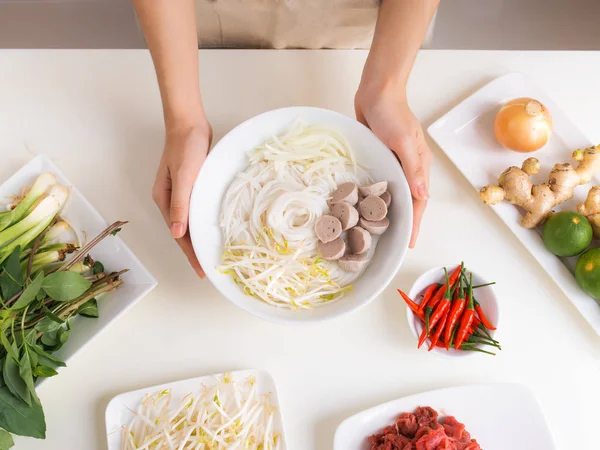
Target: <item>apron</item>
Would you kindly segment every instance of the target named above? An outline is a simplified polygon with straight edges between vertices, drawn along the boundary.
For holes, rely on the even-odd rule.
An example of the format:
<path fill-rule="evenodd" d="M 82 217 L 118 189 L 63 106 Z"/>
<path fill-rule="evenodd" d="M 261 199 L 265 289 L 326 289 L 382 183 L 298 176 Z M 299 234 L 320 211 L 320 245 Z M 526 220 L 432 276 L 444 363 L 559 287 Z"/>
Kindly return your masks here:
<path fill-rule="evenodd" d="M 314 49 L 327 48 L 364 49 L 370 47 L 377 17 L 379 0 L 196 0 L 196 9 L 199 46 L 203 48 L 301 48 Z"/>

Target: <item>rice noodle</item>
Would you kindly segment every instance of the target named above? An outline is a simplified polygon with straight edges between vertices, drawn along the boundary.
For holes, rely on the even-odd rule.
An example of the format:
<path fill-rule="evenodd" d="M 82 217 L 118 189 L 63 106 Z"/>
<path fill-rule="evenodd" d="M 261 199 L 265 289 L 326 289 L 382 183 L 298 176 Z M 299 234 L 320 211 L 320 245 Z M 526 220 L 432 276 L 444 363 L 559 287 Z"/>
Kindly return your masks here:
<path fill-rule="evenodd" d="M 370 181 L 367 173 L 356 163 L 345 137 L 335 130 L 319 126 L 310 126 L 298 121 L 282 136 L 272 138 L 249 153 L 250 166 L 243 172 L 238 174 L 229 187 L 223 201 L 220 222 L 224 237 L 225 249 L 219 270 L 232 276 L 246 293 L 274 306 L 297 309 L 308 309 L 341 298 L 360 274 L 348 273 L 341 270 L 336 263 L 320 259 L 317 250 L 317 238 L 314 231 L 315 221 L 329 210 L 327 200 L 339 184 L 350 181 L 360 185 Z"/>

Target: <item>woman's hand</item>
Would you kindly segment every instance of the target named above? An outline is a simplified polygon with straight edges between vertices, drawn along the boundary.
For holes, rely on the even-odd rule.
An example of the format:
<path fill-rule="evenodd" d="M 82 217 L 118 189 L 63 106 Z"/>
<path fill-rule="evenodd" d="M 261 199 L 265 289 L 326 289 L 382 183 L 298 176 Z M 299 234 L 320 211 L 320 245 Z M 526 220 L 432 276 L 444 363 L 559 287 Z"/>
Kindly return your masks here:
<path fill-rule="evenodd" d="M 206 157 L 212 138 L 212 130 L 206 119 L 190 126 L 178 127 L 167 129 L 165 147 L 158 170 L 152 194 L 154 199 L 170 229 L 171 233 L 187 257 L 192 267 L 202 279 L 205 275 L 192 247 L 188 227 L 189 205 L 191 192 L 198 173 Z"/>
<path fill-rule="evenodd" d="M 429 172 L 432 159 L 432 154 L 426 143 L 422 128 L 410 109 L 406 100 L 404 88 L 390 85 L 386 86 L 377 86 L 372 84 L 367 80 L 363 79 L 355 97 L 355 107 L 357 119 L 370 128 L 379 139 L 397 155 L 403 167 L 413 198 L 413 227 L 409 247 L 413 248 L 416 243 L 421 221 L 429 196 Z"/>

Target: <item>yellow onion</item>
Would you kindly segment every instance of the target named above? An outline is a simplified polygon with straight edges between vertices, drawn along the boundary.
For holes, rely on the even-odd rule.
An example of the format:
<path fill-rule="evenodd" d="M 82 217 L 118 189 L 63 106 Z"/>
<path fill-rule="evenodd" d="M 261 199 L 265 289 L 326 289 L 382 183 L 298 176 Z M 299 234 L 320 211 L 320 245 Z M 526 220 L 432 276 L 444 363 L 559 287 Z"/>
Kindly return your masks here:
<path fill-rule="evenodd" d="M 543 104 L 536 100 L 531 98 L 517 98 L 503 105 L 496 115 L 494 125 L 494 132 L 497 139 L 500 144 L 508 149 L 520 152 L 532 152 L 538 150 L 546 144 L 552 133 L 552 121 L 551 116 L 548 110 Z"/>

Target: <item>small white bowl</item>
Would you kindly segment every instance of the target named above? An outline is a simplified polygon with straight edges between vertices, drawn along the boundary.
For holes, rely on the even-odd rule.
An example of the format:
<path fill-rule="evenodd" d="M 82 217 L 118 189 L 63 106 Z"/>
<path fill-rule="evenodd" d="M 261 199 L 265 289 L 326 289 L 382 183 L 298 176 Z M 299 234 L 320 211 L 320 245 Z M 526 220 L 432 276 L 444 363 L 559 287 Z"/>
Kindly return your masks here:
<path fill-rule="evenodd" d="M 484 313 L 493 326 L 498 328 L 499 318 L 499 307 L 498 300 L 492 285 L 474 289 L 475 297 L 480 304 Z M 420 303 L 420 297 L 431 283 L 438 283 L 443 284 L 445 281 L 444 266 L 440 266 L 427 271 L 416 280 L 408 294 L 416 303 Z M 437 347 L 430 351 L 439 356 L 453 358 L 460 358 L 482 353 L 472 351 L 467 351 L 451 349 L 447 350 Z M 409 326 L 414 335 L 418 339 L 422 332 L 424 326 L 421 321 L 408 306 L 407 308 L 407 318 Z M 473 285 L 485 284 L 490 282 L 471 270 L 465 265 L 467 269 L 466 275 L 473 274 Z M 445 266 L 449 273 L 455 269 L 457 265 Z M 494 353 L 500 351 L 492 347 L 484 348 Z M 429 349 L 429 339 L 423 344 L 422 348 Z M 495 338 L 496 330 L 489 330 L 490 335 Z M 481 344 L 476 347 L 483 347 Z"/>
<path fill-rule="evenodd" d="M 270 321 L 288 325 L 313 323 L 341 316 L 364 306 L 379 295 L 393 279 L 403 260 L 408 247 L 412 226 L 412 198 L 403 170 L 392 152 L 365 126 L 353 119 L 333 111 L 310 107 L 291 107 L 266 112 L 250 119 L 231 130 L 211 150 L 195 183 L 190 204 L 189 228 L 194 250 L 208 278 L 222 295 L 237 306 L 254 315 Z M 272 306 L 253 297 L 247 296 L 234 282 L 230 276 L 221 273 L 215 268 L 220 264 L 224 248 L 219 220 L 222 198 L 236 174 L 246 169 L 249 163 L 247 153 L 267 139 L 285 132 L 298 118 L 309 124 L 317 124 L 335 128 L 346 137 L 358 162 L 367 168 L 374 180 L 388 180 L 388 190 L 392 196 L 392 205 L 388 214 L 390 225 L 387 231 L 382 235 L 370 264 L 353 286 L 353 290 L 337 301 L 308 310 L 297 311 Z"/>

